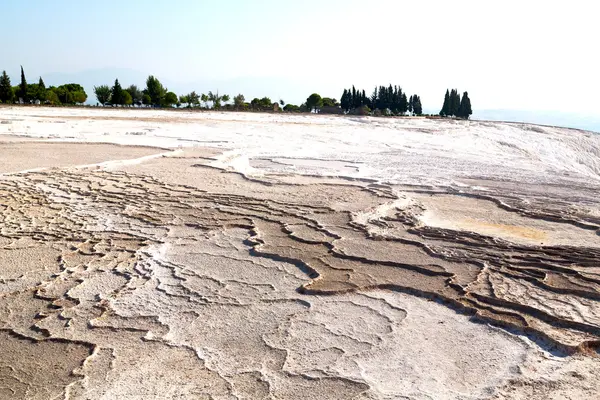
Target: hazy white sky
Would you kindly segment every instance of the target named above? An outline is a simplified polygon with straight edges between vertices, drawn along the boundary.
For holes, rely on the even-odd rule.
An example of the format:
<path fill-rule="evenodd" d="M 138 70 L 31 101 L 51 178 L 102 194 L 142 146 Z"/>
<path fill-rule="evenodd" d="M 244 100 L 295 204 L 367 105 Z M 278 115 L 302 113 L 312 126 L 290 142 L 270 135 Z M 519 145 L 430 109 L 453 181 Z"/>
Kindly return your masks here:
<path fill-rule="evenodd" d="M 57 72 L 72 73 L 101 68 L 125 68 L 155 75 L 183 87 L 195 82 L 260 80 L 264 93 L 253 93 L 300 102 L 313 91 L 339 99 L 342 89 L 353 84 L 370 92 L 375 85 L 399 84 L 410 93 L 420 93 L 426 108 L 439 109 L 446 87 L 469 91 L 475 109 L 495 108 L 575 111 L 599 113 L 600 61 L 598 24 L 599 6 L 595 1 L 548 1 L 391 0 L 215 1 L 188 0 L 158 1 L 80 1 L 6 0 L 2 3 L 4 40 L 0 54 L 0 67 L 17 79 L 21 63 L 30 77 Z"/>

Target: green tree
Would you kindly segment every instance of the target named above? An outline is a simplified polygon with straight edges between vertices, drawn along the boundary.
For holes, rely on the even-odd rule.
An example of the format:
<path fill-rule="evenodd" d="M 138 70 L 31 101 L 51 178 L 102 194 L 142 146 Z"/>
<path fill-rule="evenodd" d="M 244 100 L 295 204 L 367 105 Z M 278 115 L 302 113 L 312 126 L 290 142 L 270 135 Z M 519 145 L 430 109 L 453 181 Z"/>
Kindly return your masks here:
<path fill-rule="evenodd" d="M 21 82 L 19 86 L 19 91 L 18 96 L 24 101 L 22 102 L 28 103 L 29 101 L 28 95 L 27 91 L 28 87 L 25 77 L 24 71 L 22 65 L 21 68 Z"/>
<path fill-rule="evenodd" d="M 318 109 L 323 106 L 323 100 L 319 94 L 315 93 L 313 93 L 308 97 L 306 101 L 306 105 L 310 113 L 314 110 L 314 111 L 318 112 Z"/>
<path fill-rule="evenodd" d="M 443 105 L 442 108 L 439 113 L 440 116 L 449 116 L 451 111 L 450 104 L 450 93 L 448 89 L 447 90 L 444 99 Z"/>
<path fill-rule="evenodd" d="M 300 107 L 296 105 L 290 104 L 286 104 L 283 108 L 284 111 L 289 112 L 298 112 L 300 111 Z"/>
<path fill-rule="evenodd" d="M 99 103 L 104 106 L 105 104 L 109 102 L 111 95 L 111 88 L 107 85 L 103 85 L 99 86 L 94 86 L 94 92 Z"/>
<path fill-rule="evenodd" d="M 151 75 L 146 79 L 146 89 L 143 91 L 150 96 L 152 104 L 159 105 L 163 104 L 163 100 L 166 94 L 167 90 L 163 86 L 158 79 Z"/>
<path fill-rule="evenodd" d="M 210 90 L 207 97 L 209 102 L 210 100 L 213 104 L 213 108 L 216 109 L 220 109 L 222 105 L 223 101 L 225 103 L 229 101 L 230 97 L 227 95 L 219 95 L 218 90 L 216 93 L 212 93 Z"/>
<path fill-rule="evenodd" d="M 329 97 L 326 97 L 322 98 L 322 106 L 327 107 L 334 107 L 338 104 L 337 103 L 336 99 L 328 98 Z"/>
<path fill-rule="evenodd" d="M 467 92 L 464 92 L 462 98 L 457 116 L 461 118 L 468 119 L 469 119 L 472 114 L 472 109 L 470 100 Z"/>
<path fill-rule="evenodd" d="M 177 95 L 173 92 L 168 92 L 165 94 L 164 101 L 165 102 L 163 102 L 165 106 L 170 107 L 175 104 L 176 104 L 178 100 Z"/>
<path fill-rule="evenodd" d="M 133 99 L 129 91 L 125 89 L 123 89 L 122 92 L 123 105 L 125 105 L 129 106 L 133 104 Z"/>
<path fill-rule="evenodd" d="M 413 98 L 413 114 L 416 115 L 422 115 L 422 106 L 420 97 L 418 95 L 414 95 Z"/>
<path fill-rule="evenodd" d="M 458 116 L 461 102 L 461 97 L 457 89 L 455 91 L 455 98 L 454 105 L 455 103 L 454 115 Z"/>
<path fill-rule="evenodd" d="M 349 111 L 350 107 L 350 95 L 347 89 L 344 89 L 343 93 L 340 100 L 341 105 L 342 109 L 346 111 L 346 112 Z"/>
<path fill-rule="evenodd" d="M 153 105 L 152 104 L 152 100 L 150 96 L 146 93 L 142 95 L 142 103 L 147 106 Z"/>
<path fill-rule="evenodd" d="M 86 95 L 85 91 L 74 91 L 76 92 L 72 92 L 71 97 L 72 95 L 72 101 L 73 103 L 82 104 L 87 100 L 87 93 Z"/>
<path fill-rule="evenodd" d="M 37 98 L 41 103 L 44 103 L 46 99 L 46 89 L 45 84 L 41 76 L 39 79 L 38 85 Z"/>
<path fill-rule="evenodd" d="M 181 95 L 180 94 L 179 99 L 178 103 L 179 105 L 178 107 L 183 104 L 188 104 L 188 107 L 190 107 L 190 105 L 188 95 Z"/>
<path fill-rule="evenodd" d="M 408 100 L 406 94 L 407 93 L 402 93 L 400 101 L 400 108 L 399 110 L 402 115 L 404 115 L 408 110 Z"/>
<path fill-rule="evenodd" d="M 450 115 L 454 116 L 458 116 L 459 114 L 460 102 L 461 102 L 460 95 L 457 89 L 452 89 L 451 93 L 450 94 Z"/>
<path fill-rule="evenodd" d="M 200 96 L 194 91 L 193 91 L 187 95 L 188 102 L 191 107 L 194 107 L 199 105 L 200 101 Z"/>
<path fill-rule="evenodd" d="M 49 104 L 53 105 L 57 105 L 61 104 L 60 100 L 56 91 L 56 90 L 57 89 L 52 87 L 47 90 L 46 95 L 46 100 Z"/>
<path fill-rule="evenodd" d="M 69 83 L 60 86 L 56 88 L 51 88 L 56 94 L 60 102 L 54 104 L 69 104 L 82 103 L 87 100 L 87 95 L 84 88 L 81 85 L 73 83 Z"/>
<path fill-rule="evenodd" d="M 4 103 L 9 103 L 13 101 L 14 95 L 13 89 L 11 85 L 10 79 L 5 70 L 0 77 L 0 101 Z"/>
<path fill-rule="evenodd" d="M 233 99 L 234 103 L 234 107 L 238 110 L 243 109 L 245 105 L 245 98 L 243 94 L 238 94 L 236 97 L 235 95 Z"/>
<path fill-rule="evenodd" d="M 280 98 L 279 103 L 281 107 L 284 107 L 286 103 L 285 102 L 282 98 L 281 100 Z"/>
<path fill-rule="evenodd" d="M 33 101 L 38 100 L 39 86 L 37 83 L 35 84 L 28 84 L 27 87 L 27 93 L 26 97 L 31 101 Z"/>
<path fill-rule="evenodd" d="M 259 100 L 259 106 L 261 109 L 268 110 L 272 109 L 273 105 L 273 104 L 272 100 L 268 97 L 265 96 Z"/>
<path fill-rule="evenodd" d="M 207 108 L 208 106 L 209 97 L 208 95 L 203 93 L 200 97 L 201 98 L 201 102 L 204 103 L 204 107 Z"/>
<path fill-rule="evenodd" d="M 132 84 L 126 89 L 125 89 L 129 94 L 132 100 L 132 104 L 138 105 L 138 106 L 142 104 L 142 98 L 143 94 L 141 90 L 137 87 L 137 85 Z"/>
<path fill-rule="evenodd" d="M 124 105 L 125 103 L 125 99 L 123 95 L 123 89 L 120 84 L 118 80 L 119 79 L 116 79 L 111 92 L 111 98 L 110 100 L 113 105 Z"/>

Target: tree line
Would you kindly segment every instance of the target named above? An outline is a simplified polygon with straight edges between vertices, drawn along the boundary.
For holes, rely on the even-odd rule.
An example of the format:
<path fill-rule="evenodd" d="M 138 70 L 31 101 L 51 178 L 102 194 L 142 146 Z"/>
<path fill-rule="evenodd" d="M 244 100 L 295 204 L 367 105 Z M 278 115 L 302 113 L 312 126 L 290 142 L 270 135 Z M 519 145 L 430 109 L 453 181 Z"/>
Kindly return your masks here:
<path fill-rule="evenodd" d="M 356 89 L 354 85 L 349 89 L 344 89 L 339 102 L 334 98 L 322 97 L 317 93 L 312 93 L 302 105 L 287 104 L 282 100 L 273 102 L 269 97 L 255 98 L 248 102 L 241 93 L 232 98 L 228 95 L 210 91 L 206 94 L 194 91 L 180 96 L 169 90 L 154 76 L 150 75 L 146 80 L 146 86 L 142 89 L 133 84 L 124 89 L 117 78 L 112 86 L 106 85 L 95 86 L 94 91 L 98 104 L 103 106 L 178 107 L 233 110 L 238 111 L 274 111 L 299 112 L 350 113 L 365 115 L 424 115 L 420 95 L 414 94 L 408 97 L 400 85 L 377 86 L 368 97 L 365 91 Z M 46 87 L 42 78 L 36 83 L 28 84 L 22 65 L 20 85 L 13 86 L 5 70 L 0 77 L 0 103 L 31 103 L 57 105 L 74 105 L 86 103 L 88 97 L 83 87 L 75 83 Z M 471 101 L 466 91 L 461 97 L 457 89 L 446 90 L 442 108 L 438 115 L 445 117 L 455 117 L 468 119 L 472 114 Z"/>
<path fill-rule="evenodd" d="M 94 92 L 99 104 L 106 106 L 110 105 L 117 106 L 179 107 L 213 109 L 223 109 L 242 111 L 251 110 L 259 111 L 274 110 L 275 104 L 269 97 L 255 98 L 250 102 L 246 102 L 244 95 L 240 94 L 233 97 L 233 105 L 229 103 L 232 98 L 228 95 L 210 91 L 206 94 L 193 91 L 187 94 L 178 96 L 164 87 L 156 77 L 150 75 L 146 81 L 146 87 L 140 90 L 135 84 L 123 89 L 117 78 L 113 86 L 103 85 L 94 87 Z M 277 108 L 285 104 L 282 99 L 277 104 Z"/>
<path fill-rule="evenodd" d="M 56 105 L 65 104 L 69 105 L 82 104 L 87 100 L 87 95 L 84 89 L 81 85 L 73 83 L 62 85 L 57 87 L 51 86 L 47 88 L 42 78 L 40 76 L 38 83 L 27 83 L 23 68 L 21 65 L 21 79 L 20 84 L 12 87 L 10 79 L 4 70 L 0 76 L 0 101 L 3 103 L 11 103 L 15 102 L 47 104 Z"/>
<path fill-rule="evenodd" d="M 400 86 L 390 84 L 388 87 L 382 86 L 376 87 L 370 96 L 367 96 L 365 90 L 357 90 L 354 85 L 349 89 L 344 89 L 340 103 L 341 108 L 346 112 L 350 112 L 353 110 L 362 110 L 362 113 L 369 112 L 373 109 L 377 113 L 388 115 L 404 115 L 408 112 L 414 115 L 422 115 L 423 113 L 420 96 L 415 94 L 407 98 L 407 96 Z"/>

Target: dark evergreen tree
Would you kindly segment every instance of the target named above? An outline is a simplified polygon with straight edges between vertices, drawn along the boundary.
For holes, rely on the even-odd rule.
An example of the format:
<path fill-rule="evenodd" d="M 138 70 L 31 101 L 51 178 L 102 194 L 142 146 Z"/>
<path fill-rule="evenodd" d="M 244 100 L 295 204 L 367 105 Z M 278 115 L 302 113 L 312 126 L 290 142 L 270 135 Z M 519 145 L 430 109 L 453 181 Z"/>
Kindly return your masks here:
<path fill-rule="evenodd" d="M 357 93 L 354 85 L 353 84 L 352 89 L 351 100 L 352 108 L 356 108 L 358 105 L 358 101 L 357 103 L 358 98 L 357 97 Z"/>
<path fill-rule="evenodd" d="M 408 107 L 408 111 L 411 113 L 415 112 L 414 111 L 414 99 L 415 95 L 411 95 L 409 99 Z"/>
<path fill-rule="evenodd" d="M 10 79 L 5 70 L 0 77 L 0 101 L 3 103 L 9 103 L 13 101 L 14 95 L 13 88 L 12 88 Z"/>
<path fill-rule="evenodd" d="M 38 83 L 37 98 L 41 103 L 45 102 L 46 98 L 46 89 L 45 84 L 41 76 Z"/>
<path fill-rule="evenodd" d="M 361 106 L 368 105 L 368 101 L 365 90 L 363 88 L 361 98 Z"/>
<path fill-rule="evenodd" d="M 27 83 L 25 77 L 24 71 L 22 65 L 21 67 L 21 82 L 19 86 L 19 92 L 18 96 L 24 101 L 22 102 L 28 103 L 29 101 L 27 91 Z"/>
<path fill-rule="evenodd" d="M 458 112 L 457 116 L 461 118 L 468 119 L 472 114 L 472 109 L 470 100 L 467 92 L 464 92 L 462 98 Z"/>
<path fill-rule="evenodd" d="M 405 93 L 402 93 L 402 95 L 400 107 L 400 112 L 403 116 L 408 110 L 408 101 L 407 97 Z"/>
<path fill-rule="evenodd" d="M 453 93 L 451 96 L 451 104 L 452 106 L 451 111 L 451 115 L 456 116 L 460 115 L 459 114 L 460 103 L 461 103 L 460 95 L 457 89 L 453 89 Z"/>
<path fill-rule="evenodd" d="M 454 107 L 455 95 L 455 91 L 453 88 L 450 92 L 449 102 L 449 106 L 447 115 L 449 116 L 453 116 L 454 114 Z"/>
<path fill-rule="evenodd" d="M 444 99 L 444 101 L 442 109 L 440 111 L 439 115 L 442 116 L 449 116 L 450 114 L 450 93 L 448 89 L 447 90 Z"/>
<path fill-rule="evenodd" d="M 394 114 L 398 114 L 400 112 L 401 94 L 401 88 L 395 85 L 394 85 L 393 89 L 391 93 L 391 105 L 390 109 Z"/>
<path fill-rule="evenodd" d="M 381 110 L 384 108 L 386 94 L 386 90 L 384 86 L 379 86 L 378 91 L 378 95 L 377 100 L 375 106 L 376 109 Z"/>
<path fill-rule="evenodd" d="M 117 78 L 114 85 L 112 89 L 111 98 L 111 103 L 115 105 L 124 105 L 125 103 L 125 97 L 123 94 L 123 90 Z"/>
<path fill-rule="evenodd" d="M 370 107 L 371 109 L 375 109 L 377 108 L 378 90 L 376 86 L 370 98 Z"/>
<path fill-rule="evenodd" d="M 413 111 L 414 115 L 422 115 L 422 106 L 420 97 L 418 95 L 414 95 L 413 98 Z"/>
<path fill-rule="evenodd" d="M 340 100 L 341 106 L 341 108 L 347 112 L 347 110 L 348 112 L 350 107 L 349 106 L 350 102 L 348 97 L 348 93 L 347 89 L 344 89 L 343 93 Z"/>

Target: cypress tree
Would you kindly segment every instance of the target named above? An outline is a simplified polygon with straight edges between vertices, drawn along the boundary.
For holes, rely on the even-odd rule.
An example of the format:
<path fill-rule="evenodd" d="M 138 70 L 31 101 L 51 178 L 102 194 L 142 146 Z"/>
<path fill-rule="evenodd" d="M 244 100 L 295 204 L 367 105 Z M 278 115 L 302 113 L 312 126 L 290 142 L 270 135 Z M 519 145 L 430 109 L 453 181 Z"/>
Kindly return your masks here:
<path fill-rule="evenodd" d="M 458 114 L 458 116 L 465 119 L 469 119 L 470 115 L 472 115 L 472 112 L 471 103 L 467 92 L 464 92 L 462 98 L 459 109 Z"/>
<path fill-rule="evenodd" d="M 357 95 L 356 90 L 354 84 L 352 87 L 352 93 L 351 100 L 352 108 L 356 108 L 358 106 L 357 101 Z"/>
<path fill-rule="evenodd" d="M 350 110 L 349 109 L 348 104 L 348 100 L 347 95 L 348 97 L 348 93 L 347 89 L 344 89 L 343 93 L 340 100 L 341 108 L 346 111 Z"/>
<path fill-rule="evenodd" d="M 362 92 L 361 101 L 361 106 L 367 105 L 367 101 L 368 102 L 365 90 L 363 88 Z"/>
<path fill-rule="evenodd" d="M 125 103 L 124 95 L 123 94 L 123 90 L 117 78 L 113 87 L 112 89 L 111 100 L 111 104 L 122 105 Z"/>
<path fill-rule="evenodd" d="M 37 97 L 40 101 L 42 104 L 46 99 L 46 89 L 45 84 L 41 76 L 39 79 L 38 86 L 38 90 Z"/>
<path fill-rule="evenodd" d="M 457 90 L 453 88 L 450 92 L 450 97 L 448 115 L 451 116 L 456 116 L 458 112 L 458 108 L 460 104 L 460 98 L 458 102 L 457 101 Z"/>
<path fill-rule="evenodd" d="M 19 86 L 19 96 L 23 101 L 23 102 L 27 103 L 29 99 L 28 100 L 27 91 L 27 83 L 25 77 L 24 71 L 22 65 L 21 67 L 21 82 Z"/>
<path fill-rule="evenodd" d="M 422 113 L 422 106 L 420 98 L 418 95 L 414 95 L 413 102 L 414 102 L 413 107 L 413 111 L 415 115 L 421 115 Z"/>
<path fill-rule="evenodd" d="M 370 108 L 373 109 L 377 108 L 378 95 L 378 91 L 376 86 L 370 98 L 371 100 L 371 104 Z"/>
<path fill-rule="evenodd" d="M 459 93 L 457 89 L 454 89 L 454 99 L 452 103 L 453 105 L 452 115 L 457 116 L 459 115 L 459 110 L 461 102 L 460 94 Z"/>
<path fill-rule="evenodd" d="M 444 99 L 444 101 L 442 109 L 440 111 L 440 116 L 448 116 L 450 112 L 450 94 L 448 88 L 447 90 Z"/>
<path fill-rule="evenodd" d="M 0 101 L 4 103 L 8 103 L 12 101 L 14 96 L 13 88 L 12 88 L 9 76 L 7 74 L 5 70 L 0 77 Z"/>
<path fill-rule="evenodd" d="M 408 111 L 411 113 L 413 113 L 414 107 L 414 95 L 411 95 L 409 99 L 408 107 Z"/>
<path fill-rule="evenodd" d="M 400 111 L 403 115 L 407 112 L 408 108 L 408 101 L 407 97 L 405 93 L 402 93 L 401 98 L 401 102 L 400 107 L 401 105 Z"/>
<path fill-rule="evenodd" d="M 387 91 L 385 87 L 380 85 L 379 90 L 379 96 L 377 108 L 380 110 L 382 110 L 386 108 L 387 98 Z"/>

